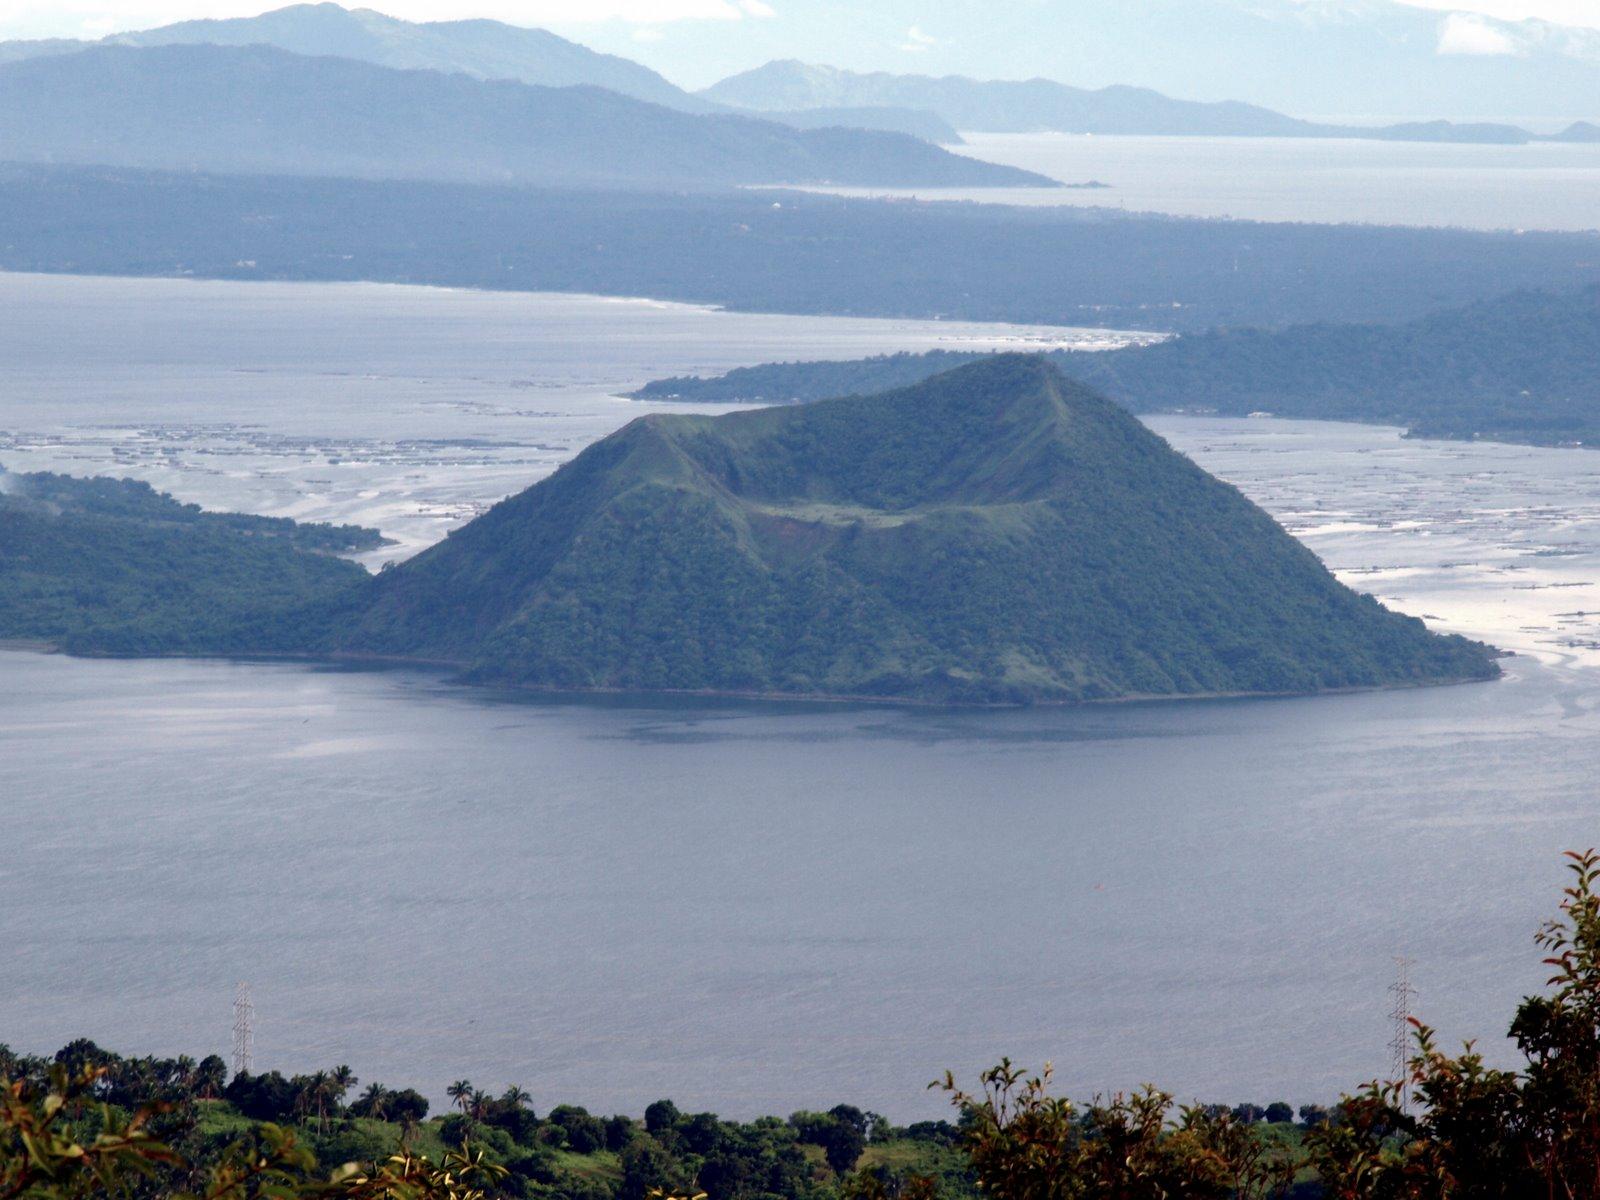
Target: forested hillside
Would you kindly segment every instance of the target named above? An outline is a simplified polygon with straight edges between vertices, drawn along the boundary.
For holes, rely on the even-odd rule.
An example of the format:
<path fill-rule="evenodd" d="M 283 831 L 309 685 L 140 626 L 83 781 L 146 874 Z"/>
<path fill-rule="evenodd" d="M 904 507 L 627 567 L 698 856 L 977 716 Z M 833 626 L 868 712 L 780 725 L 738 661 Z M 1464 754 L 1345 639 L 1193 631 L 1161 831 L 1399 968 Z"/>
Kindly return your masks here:
<path fill-rule="evenodd" d="M 249 515 L 204 513 L 133 481 L 0 472 L 0 638 L 48 642 L 87 652 L 131 654 L 225 648 L 272 650 L 285 612 L 344 593 L 367 577 L 362 567 L 334 555 L 381 545 L 377 531 L 348 526 L 311 525 Z"/>
<path fill-rule="evenodd" d="M 999 356 L 884 395 L 710 417 L 646 416 L 591 447 L 549 479 L 500 504 L 438 545 L 375 580 L 357 616 L 342 610 L 330 623 L 329 650 L 460 663 L 478 680 L 557 688 L 850 696 L 944 702 L 1076 701 L 1234 693 L 1279 693 L 1493 678 L 1499 671 L 1487 646 L 1440 635 L 1338 584 L 1318 560 L 1237 491 L 1206 474 L 1114 405 L 1032 357 Z"/>
<path fill-rule="evenodd" d="M 1419 436 L 1503 440 L 1544 444 L 1600 444 L 1600 287 L 1574 293 L 1522 292 L 1395 326 L 1322 324 L 1281 330 L 1225 329 L 1109 352 L 1054 352 L 1049 358 L 1063 370 L 1139 412 L 1188 411 L 1238 416 L 1260 411 L 1291 417 L 1403 425 Z M 679 378 L 654 381 L 632 394 L 638 398 L 750 403 L 793 403 L 906 385 L 982 356 L 936 350 L 851 361 L 766 364 L 707 379 Z"/>

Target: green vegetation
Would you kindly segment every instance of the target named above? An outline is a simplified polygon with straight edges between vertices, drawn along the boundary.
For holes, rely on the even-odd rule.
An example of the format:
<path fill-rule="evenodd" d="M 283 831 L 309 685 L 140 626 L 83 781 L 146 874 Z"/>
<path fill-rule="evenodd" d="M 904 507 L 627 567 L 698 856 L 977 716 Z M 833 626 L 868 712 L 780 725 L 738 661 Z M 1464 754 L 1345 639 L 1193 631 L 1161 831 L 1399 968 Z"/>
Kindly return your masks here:
<path fill-rule="evenodd" d="M 939 1084 L 957 1109 L 957 1122 L 927 1121 L 903 1128 L 852 1105 L 737 1123 L 657 1100 L 638 1119 L 559 1104 L 541 1118 L 521 1087 L 491 1097 L 461 1079 L 449 1087 L 450 1115 L 428 1119 L 425 1098 L 373 1084 L 350 1101 L 359 1081 L 349 1066 L 297 1076 L 228 1074 L 221 1058 L 124 1058 L 78 1040 L 47 1060 L 0 1049 L 0 1196 L 7 1200 L 67 1200 L 103 1196 L 284 1200 L 315 1196 L 401 1200 L 648 1200 L 978 1200 L 1265 1200 L 1288 1197 L 1340 1200 L 1600 1200 L 1600 853 L 1569 854 L 1572 877 L 1557 914 L 1536 937 L 1552 971 L 1549 994 L 1523 1000 L 1509 1030 L 1525 1062 L 1520 1069 L 1491 1069 L 1470 1043 L 1454 1058 L 1438 1049 L 1433 1031 L 1418 1022 L 1405 1079 L 1371 1083 L 1330 1108 L 1304 1107 L 1297 1125 L 1286 1105 L 1174 1105 L 1174 1097 L 1151 1086 L 1078 1104 L 1050 1092 L 1050 1067 L 1034 1074 L 1003 1060 L 969 1093 L 950 1074 Z"/>
<path fill-rule="evenodd" d="M 76 652 L 123 654 L 347 655 L 457 664 L 474 680 L 554 688 L 889 698 L 942 703 L 1026 703 L 1322 690 L 1492 678 L 1499 672 L 1487 647 L 1428 630 L 1339 585 L 1317 560 L 1235 490 L 1202 473 L 1121 410 L 1034 358 L 1003 355 L 883 396 L 711 418 L 647 417 L 592 447 L 550 479 L 501 504 L 427 552 L 375 578 L 332 553 L 376 544 L 374 531 L 201 512 L 132 482 L 10 475 L 0 502 L 0 637 L 48 641 Z"/>
<path fill-rule="evenodd" d="M 351 590 L 367 577 L 364 569 L 334 555 L 382 544 L 376 531 L 349 526 L 310 525 L 244 514 L 205 513 L 132 480 L 78 479 L 52 474 L 0 474 L 0 638 L 46 641 L 77 651 L 126 654 L 198 652 L 244 648 L 260 651 L 278 649 L 287 629 L 282 614 Z"/>
<path fill-rule="evenodd" d="M 1600 287 L 1572 294 L 1523 292 L 1399 325 L 1310 325 L 1280 330 L 1221 330 L 1113 352 L 1050 354 L 1059 368 L 1138 412 L 1199 411 L 1237 416 L 1264 410 L 1280 416 L 1403 425 L 1418 436 L 1485 439 L 1546 444 L 1600 444 Z M 639 398 L 731 402 L 791 403 L 904 386 L 983 356 L 938 350 L 924 355 L 901 354 L 848 362 L 774 364 L 736 370 L 712 379 L 675 378 L 652 382 L 633 394 Z"/>
<path fill-rule="evenodd" d="M 943 702 L 1073 701 L 1233 693 L 1278 693 L 1492 678 L 1499 672 L 1487 647 L 1441 636 L 1339 585 L 1313 555 L 1234 489 L 1207 475 L 1120 409 L 1034 358 L 1001 355 L 886 395 L 710 417 L 646 416 L 589 449 L 548 480 L 504 502 L 425 553 L 374 580 L 362 613 L 330 621 L 326 650 L 464 663 L 477 680 L 569 688 L 887 697 Z"/>

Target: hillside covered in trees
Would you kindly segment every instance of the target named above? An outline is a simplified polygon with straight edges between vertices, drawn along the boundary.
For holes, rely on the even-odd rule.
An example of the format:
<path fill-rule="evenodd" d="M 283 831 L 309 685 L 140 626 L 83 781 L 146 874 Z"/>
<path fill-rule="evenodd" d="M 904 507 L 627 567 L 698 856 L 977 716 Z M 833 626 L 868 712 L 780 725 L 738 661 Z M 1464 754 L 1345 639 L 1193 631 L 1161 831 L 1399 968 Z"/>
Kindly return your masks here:
<path fill-rule="evenodd" d="M 1033 357 L 1000 356 L 885 395 L 710 417 L 646 416 L 590 448 L 547 480 L 505 501 L 436 546 L 373 581 L 366 596 L 330 617 L 324 651 L 459 663 L 477 680 L 558 688 L 851 696 L 943 702 L 1076 701 L 1234 693 L 1283 693 L 1490 678 L 1499 673 L 1488 647 L 1440 635 L 1338 584 L 1317 559 L 1235 489 L 1206 474 L 1119 408 Z"/>
<path fill-rule="evenodd" d="M 1222 329 L 1109 352 L 1053 352 L 1049 357 L 1061 370 L 1139 412 L 1210 412 L 1234 417 L 1265 410 L 1278 416 L 1402 425 L 1419 436 L 1486 439 L 1547 444 L 1600 444 L 1600 287 L 1574 293 L 1522 292 L 1396 325 L 1306 325 L 1280 329 Z M 774 404 L 793 403 L 904 386 L 983 356 L 970 353 L 935 351 L 838 362 L 782 363 L 743 368 L 709 379 L 677 378 L 654 381 L 633 393 L 636 398 Z"/>
<path fill-rule="evenodd" d="M 198 654 L 376 658 L 454 666 L 474 681 L 545 688 L 873 698 L 936 703 L 1021 703 L 1315 691 L 1490 679 L 1500 673 L 1489 647 L 1441 635 L 1348 589 L 1258 507 L 1175 452 L 1123 410 L 1032 356 L 997 356 L 879 396 L 708 417 L 646 416 L 589 448 L 550 478 L 503 502 L 422 554 L 374 577 L 336 554 L 376 544 L 376 532 L 198 511 L 133 482 L 8 475 L 0 504 L 0 635 L 100 654 Z"/>
<path fill-rule="evenodd" d="M 382 545 L 378 532 L 358 527 L 306 524 L 251 515 L 202 512 L 133 480 L 81 479 L 46 473 L 0 473 L 0 638 L 51 642 L 69 649 L 111 653 L 173 652 L 257 643 L 284 610 L 340 595 L 367 577 L 363 568 L 336 555 Z"/>

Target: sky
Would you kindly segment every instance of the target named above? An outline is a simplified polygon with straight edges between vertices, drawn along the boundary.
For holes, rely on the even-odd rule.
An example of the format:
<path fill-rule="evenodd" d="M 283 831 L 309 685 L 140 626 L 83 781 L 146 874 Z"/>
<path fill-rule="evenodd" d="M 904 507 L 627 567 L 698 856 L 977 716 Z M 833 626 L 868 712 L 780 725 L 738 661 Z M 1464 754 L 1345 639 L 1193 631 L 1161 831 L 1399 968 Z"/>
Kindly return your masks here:
<path fill-rule="evenodd" d="M 449 19 L 470 16 L 488 17 L 523 25 L 557 24 L 568 25 L 619 19 L 651 28 L 686 20 L 735 20 L 767 17 L 781 11 L 783 0 L 365 0 L 366 5 L 409 20 Z M 0 0 L 0 37 L 92 37 L 119 30 L 145 28 L 180 20 L 204 17 L 248 16 L 289 1 L 271 0 Z M 1600 0 L 1408 0 L 1421 8 L 1479 12 L 1504 19 L 1538 18 L 1559 23 L 1600 28 Z M 344 0 L 348 6 L 359 6 L 363 0 Z"/>

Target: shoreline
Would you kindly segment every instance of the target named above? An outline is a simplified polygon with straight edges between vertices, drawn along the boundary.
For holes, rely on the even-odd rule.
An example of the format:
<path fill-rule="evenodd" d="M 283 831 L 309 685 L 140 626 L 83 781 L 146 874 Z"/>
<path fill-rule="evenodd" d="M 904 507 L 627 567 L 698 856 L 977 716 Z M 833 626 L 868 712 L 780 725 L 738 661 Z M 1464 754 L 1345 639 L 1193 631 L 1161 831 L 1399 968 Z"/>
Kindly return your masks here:
<path fill-rule="evenodd" d="M 1010 701 L 948 701 L 897 696 L 700 689 L 666 689 L 646 690 L 611 687 L 576 687 L 474 679 L 458 673 L 445 681 L 452 686 L 486 692 L 513 692 L 531 696 L 662 699 L 693 699 L 771 704 L 784 703 L 833 707 L 856 705 L 878 708 L 951 711 L 1005 711 L 1091 709 L 1130 706 L 1164 706 L 1194 703 L 1287 700 L 1416 690 L 1503 682 L 1506 673 L 1496 665 L 1496 674 L 1486 677 L 1459 677 L 1280 692 L 1228 691 L 1164 694 L 1138 694 L 1090 699 Z M 321 655 L 281 653 L 231 654 L 175 653 L 144 655 L 72 652 L 52 642 L 24 639 L 0 639 L 0 652 L 30 652 L 90 661 L 185 661 L 242 664 L 294 664 L 310 666 L 453 672 L 464 672 L 469 664 L 461 661 L 391 655 L 340 653 Z M 1496 660 L 1520 656 L 1514 651 L 1496 649 Z"/>

